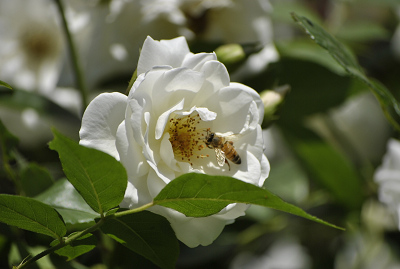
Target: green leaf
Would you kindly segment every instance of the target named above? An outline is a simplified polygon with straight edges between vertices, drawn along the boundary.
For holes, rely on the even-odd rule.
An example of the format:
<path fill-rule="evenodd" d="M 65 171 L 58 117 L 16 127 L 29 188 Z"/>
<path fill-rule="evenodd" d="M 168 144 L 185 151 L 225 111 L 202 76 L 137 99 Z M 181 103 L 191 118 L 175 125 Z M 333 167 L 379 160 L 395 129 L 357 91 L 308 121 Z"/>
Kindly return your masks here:
<path fill-rule="evenodd" d="M 58 255 L 67 257 L 67 261 L 69 261 L 78 257 L 79 256 L 88 252 L 95 248 L 97 244 L 97 240 L 96 239 L 92 234 L 89 233 L 72 242 L 71 244 L 64 247 L 55 251 Z M 56 240 L 49 245 L 53 246 L 57 245 L 60 241 Z M 70 236 L 75 234 L 76 233 L 72 233 Z"/>
<path fill-rule="evenodd" d="M 111 156 L 103 152 L 82 146 L 53 129 L 54 138 L 49 144 L 50 148 L 58 152 L 64 171 L 68 179 L 81 195 L 92 209 L 101 214 L 119 205 L 123 198 L 127 184 L 127 177 L 125 169 L 121 163 Z"/>
<path fill-rule="evenodd" d="M 312 132 L 305 129 L 298 128 L 294 135 L 292 131 L 283 129 L 283 132 L 287 141 L 300 161 L 302 168 L 306 170 L 311 177 L 325 187 L 337 200 L 341 204 L 351 209 L 355 209 L 360 207 L 364 198 L 362 190 L 363 189 L 360 177 L 356 169 L 347 158 L 333 147 L 324 141 Z"/>
<path fill-rule="evenodd" d="M 316 43 L 329 52 L 334 59 L 346 70 L 346 72 L 360 80 L 370 88 L 377 98 L 388 120 L 396 129 L 400 131 L 400 105 L 388 89 L 387 89 L 380 83 L 368 78 L 358 63 L 355 56 L 341 43 L 321 27 L 305 17 L 292 13 L 293 19 L 301 26 L 305 29 L 305 30 Z"/>
<path fill-rule="evenodd" d="M 14 159 L 11 152 L 17 147 L 18 143 L 18 138 L 8 131 L 7 129 L 1 120 L 0 121 L 0 143 L 4 160 L 3 161 Z"/>
<path fill-rule="evenodd" d="M 190 173 L 181 176 L 170 182 L 154 199 L 154 204 L 172 208 L 184 214 L 189 217 L 204 217 L 218 213 L 220 211 L 229 204 L 234 203 L 241 203 L 258 205 L 278 210 L 302 217 L 310 220 L 336 228 L 343 229 L 310 215 L 301 209 L 284 201 L 280 198 L 267 190 L 245 182 L 226 176 L 213 176 L 195 173 Z"/>
<path fill-rule="evenodd" d="M 399 3 L 399 1 L 397 0 L 356 0 L 352 2 L 355 5 L 359 8 L 367 7 L 371 8 L 372 4 L 373 5 L 376 7 L 388 7 L 397 8 Z"/>
<path fill-rule="evenodd" d="M 343 75 L 347 72 L 331 57 L 329 57 L 328 52 L 310 40 L 308 39 L 298 39 L 296 40 L 287 40 L 276 42 L 276 46 L 280 56 L 283 57 L 299 59 L 314 62 L 323 66 L 327 68 L 333 72 L 339 75 Z"/>
<path fill-rule="evenodd" d="M 341 27 L 337 34 L 337 37 L 342 40 L 346 40 L 348 42 L 366 42 L 381 39 L 390 39 L 390 34 L 388 30 L 384 28 L 384 26 L 372 21 L 356 21 L 358 22 L 347 23 L 345 27 Z"/>
<path fill-rule="evenodd" d="M 127 215 L 117 218 L 113 218 L 109 219 L 101 226 L 101 230 L 106 234 L 133 251 L 148 259 L 161 268 L 174 268 L 179 254 L 179 245 L 174 233 L 169 223 L 165 218 L 147 211 L 143 211 L 138 213 Z"/>
<path fill-rule="evenodd" d="M 51 187 L 44 192 L 34 198 L 40 201 L 51 206 L 58 211 L 63 218 L 66 224 L 76 224 L 93 222 L 95 218 L 99 217 L 99 214 L 92 210 L 73 186 L 66 178 L 59 180 Z"/>
<path fill-rule="evenodd" d="M 301 60 L 297 58 L 289 57 L 285 57 L 275 64 L 275 69 L 280 71 L 263 73 L 263 76 L 258 77 L 259 82 L 273 76 L 275 78 L 269 82 L 273 84 L 273 80 L 279 80 L 280 85 L 288 84 L 291 88 L 290 92 L 285 96 L 285 100 L 279 111 L 279 119 L 276 124 L 290 126 L 304 124 L 304 117 L 315 113 L 328 111 L 331 108 L 342 104 L 348 95 L 348 90 L 350 86 L 355 79 L 348 76 L 342 76 L 332 72 L 323 66 L 312 61 L 308 60 Z"/>
<path fill-rule="evenodd" d="M 21 172 L 21 184 L 26 196 L 31 197 L 35 196 L 39 194 L 47 189 L 52 185 L 54 181 L 49 172 L 44 168 L 34 163 L 29 163 Z"/>
<path fill-rule="evenodd" d="M 54 209 L 47 205 L 31 198 L 12 195 L 0 194 L 0 221 L 1 221 L 9 225 L 16 226 L 23 229 L 38 233 L 45 234 L 57 239 L 65 235 L 66 229 L 64 222 L 58 213 Z"/>
<path fill-rule="evenodd" d="M 0 80 L 0 86 L 3 86 L 7 88 L 12 90 L 12 87 L 8 84 L 5 82 Z"/>

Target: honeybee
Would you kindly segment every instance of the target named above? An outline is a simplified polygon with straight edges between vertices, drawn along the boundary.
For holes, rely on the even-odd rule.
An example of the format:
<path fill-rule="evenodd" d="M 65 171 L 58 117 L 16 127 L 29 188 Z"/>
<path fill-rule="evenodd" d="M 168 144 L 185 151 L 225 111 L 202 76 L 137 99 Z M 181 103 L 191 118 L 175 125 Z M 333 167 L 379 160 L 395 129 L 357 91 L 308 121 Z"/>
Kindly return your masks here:
<path fill-rule="evenodd" d="M 230 139 L 235 137 L 235 135 L 227 136 L 220 136 L 213 132 L 212 133 L 208 127 L 207 134 L 205 138 L 205 143 L 208 148 L 214 149 L 219 166 L 223 166 L 225 162 L 227 163 L 230 171 L 230 165 L 227 159 L 236 164 L 241 164 L 241 157 L 234 148 L 233 143 Z"/>

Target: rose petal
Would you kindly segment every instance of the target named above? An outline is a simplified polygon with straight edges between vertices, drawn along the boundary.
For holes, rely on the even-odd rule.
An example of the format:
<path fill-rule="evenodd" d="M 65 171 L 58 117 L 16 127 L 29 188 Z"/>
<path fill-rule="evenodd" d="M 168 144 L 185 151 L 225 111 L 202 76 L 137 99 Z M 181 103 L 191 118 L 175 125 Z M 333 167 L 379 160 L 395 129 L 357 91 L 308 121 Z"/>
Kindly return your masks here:
<path fill-rule="evenodd" d="M 159 65 L 168 65 L 174 67 L 180 67 L 186 55 L 190 53 L 185 37 L 178 37 L 174 39 L 157 41 L 148 36 L 145 41 L 142 48 L 138 63 L 137 72 L 139 74 L 145 73 L 153 67 Z"/>
<path fill-rule="evenodd" d="M 199 107 L 194 106 L 188 111 L 177 111 L 176 113 L 177 115 L 186 116 L 191 114 L 195 111 L 198 113 L 202 121 L 211 121 L 215 119 L 216 119 L 217 115 L 215 112 L 211 111 L 204 107 Z"/>
<path fill-rule="evenodd" d="M 182 90 L 182 89 L 193 92 L 198 92 L 201 88 L 204 81 L 204 76 L 202 73 L 198 72 L 185 68 L 176 68 L 164 72 L 162 77 L 158 80 L 155 86 L 157 90 L 161 88 L 169 94 L 178 90 Z"/>
<path fill-rule="evenodd" d="M 179 68 L 164 72 L 158 79 L 154 87 L 158 91 L 153 91 L 152 97 L 154 106 L 153 111 L 156 115 L 160 115 L 171 107 L 176 104 L 177 100 L 185 99 L 185 109 L 189 109 L 196 100 L 197 93 L 201 90 L 203 85 L 205 82 L 204 75 L 198 72 L 184 68 Z"/>
<path fill-rule="evenodd" d="M 162 215 L 167 218 L 171 225 L 178 239 L 183 243 L 189 247 L 193 248 L 199 245 L 206 246 L 210 244 L 219 236 L 227 222 L 226 220 L 213 216 L 206 217 L 202 218 L 195 218 L 187 217 L 183 214 L 174 210 L 157 206 L 150 208 L 152 212 Z"/>
<path fill-rule="evenodd" d="M 201 68 L 202 70 L 204 64 L 208 62 L 208 61 L 217 60 L 217 57 L 215 53 L 199 53 L 197 54 L 187 54 L 184 59 L 182 63 L 182 66 L 196 71 L 201 71 Z"/>
<path fill-rule="evenodd" d="M 261 165 L 261 174 L 260 179 L 257 185 L 260 186 L 260 187 L 264 185 L 265 180 L 268 178 L 270 170 L 270 164 L 266 156 L 264 155 L 262 155 L 262 159 L 260 163 Z"/>
<path fill-rule="evenodd" d="M 160 139 L 164 132 L 165 127 L 169 119 L 171 113 L 172 113 L 178 110 L 182 110 L 184 105 L 184 99 L 180 100 L 175 106 L 171 107 L 170 109 L 166 111 L 158 118 L 155 130 L 155 137 L 156 139 Z"/>
<path fill-rule="evenodd" d="M 234 219 L 239 218 L 237 217 L 243 216 L 245 215 L 245 211 L 250 207 L 250 205 L 239 203 L 232 203 L 234 204 L 230 204 L 218 213 L 215 216 L 220 219 L 223 219 L 229 222 L 230 223 L 232 223 Z"/>
<path fill-rule="evenodd" d="M 119 155 L 115 145 L 117 128 L 124 119 L 127 102 L 127 96 L 120 93 L 103 93 L 98 96 L 90 103 L 85 112 L 82 119 L 82 126 L 79 133 L 80 137 L 80 144 L 89 147 L 97 149 L 107 153 L 119 160 Z"/>
<path fill-rule="evenodd" d="M 257 128 L 251 132 L 245 133 L 245 135 L 241 136 L 239 136 L 239 138 L 236 144 L 238 148 L 240 148 L 246 150 L 250 152 L 259 160 L 261 160 L 264 154 L 263 150 L 264 144 L 262 133 L 262 130 L 260 126 L 257 126 Z"/>
<path fill-rule="evenodd" d="M 148 166 L 147 161 L 143 156 L 141 147 L 136 142 L 133 138 L 132 129 L 125 126 L 125 122 L 120 124 L 120 125 L 117 131 L 117 135 L 116 146 L 120 156 L 120 160 L 126 169 L 128 174 L 137 177 L 145 176 L 148 172 L 150 167 Z"/>
<path fill-rule="evenodd" d="M 240 166 L 239 164 L 239 169 L 237 169 L 233 176 L 233 177 L 241 180 L 245 182 L 253 184 L 257 184 L 260 182 L 261 172 L 261 167 L 259 159 L 256 158 L 251 152 L 238 150 L 242 159 Z"/>
<path fill-rule="evenodd" d="M 264 106 L 262 101 L 258 92 L 257 92 L 253 89 L 247 86 L 240 83 L 236 83 L 234 82 L 229 85 L 232 87 L 240 88 L 242 90 L 246 92 L 251 96 L 252 96 L 253 100 L 256 102 L 259 114 L 259 122 L 257 122 L 261 125 L 263 120 L 264 114 Z"/>
<path fill-rule="evenodd" d="M 226 87 L 230 85 L 230 79 L 229 74 L 226 68 L 221 62 L 215 61 L 207 61 L 209 62 L 205 62 L 201 68 L 201 72 L 203 72 L 206 79 L 207 80 L 209 81 L 214 85 L 215 89 L 222 89 L 220 88 Z"/>
<path fill-rule="evenodd" d="M 137 206 L 138 202 L 138 192 L 137 190 L 132 183 L 128 181 L 127 187 L 125 192 L 123 201 L 120 203 L 120 207 L 123 208 L 134 208 Z"/>
<path fill-rule="evenodd" d="M 237 87 L 237 85 L 233 85 L 220 89 L 216 94 L 211 96 L 200 105 L 216 112 L 221 116 L 216 118 L 214 125 L 218 128 L 212 131 L 222 133 L 231 132 L 238 134 L 246 124 L 250 125 L 254 118 L 259 121 L 258 110 L 255 116 L 251 108 L 254 98 L 247 91 L 243 91 L 241 87 Z M 248 118 L 250 114 L 251 118 Z"/>
<path fill-rule="evenodd" d="M 164 162 L 161 162 L 156 165 L 152 163 L 149 162 L 149 165 L 154 169 L 150 169 L 149 173 L 148 174 L 147 183 L 149 192 L 152 197 L 156 197 L 161 190 L 162 189 L 173 179 L 176 177 L 175 173 L 168 167 L 166 166 Z"/>

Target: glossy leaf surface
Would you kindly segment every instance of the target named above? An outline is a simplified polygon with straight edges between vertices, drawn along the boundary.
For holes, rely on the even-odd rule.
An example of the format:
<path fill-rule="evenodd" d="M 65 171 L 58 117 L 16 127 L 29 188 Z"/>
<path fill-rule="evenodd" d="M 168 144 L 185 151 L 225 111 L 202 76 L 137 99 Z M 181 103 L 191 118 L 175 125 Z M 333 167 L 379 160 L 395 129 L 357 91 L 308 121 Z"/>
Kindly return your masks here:
<path fill-rule="evenodd" d="M 308 214 L 301 209 L 284 201 L 276 195 L 265 189 L 256 186 L 230 177 L 222 176 L 213 176 L 195 173 L 190 173 L 181 176 L 170 182 L 157 196 L 154 200 L 155 204 L 175 209 L 189 217 L 204 217 L 218 213 L 220 211 L 229 204 L 236 203 L 241 203 L 258 205 L 278 210 L 302 217 L 323 224 L 340 229 L 342 229 Z"/>
<path fill-rule="evenodd" d="M 127 177 L 125 169 L 120 162 L 111 156 L 103 152 L 82 146 L 58 132 L 59 131 L 53 130 L 55 138 L 50 143 L 50 148 L 58 152 L 64 171 L 68 179 L 81 195 L 92 209 L 99 213 L 103 213 L 114 207 L 118 206 L 123 199 L 127 183 Z"/>
<path fill-rule="evenodd" d="M 1 221 L 9 225 L 16 226 L 22 229 L 28 230 L 30 231 L 47 235 L 57 239 L 65 235 L 66 231 L 65 225 L 60 215 L 54 209 L 47 205 L 31 198 L 13 195 L 0 194 L 0 221 Z"/>

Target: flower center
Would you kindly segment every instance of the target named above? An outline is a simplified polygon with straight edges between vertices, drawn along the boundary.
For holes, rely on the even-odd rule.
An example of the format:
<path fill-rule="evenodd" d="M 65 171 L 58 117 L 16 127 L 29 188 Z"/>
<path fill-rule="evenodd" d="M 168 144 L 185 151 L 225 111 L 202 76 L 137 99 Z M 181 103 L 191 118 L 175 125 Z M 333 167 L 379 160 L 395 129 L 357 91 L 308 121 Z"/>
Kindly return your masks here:
<path fill-rule="evenodd" d="M 169 121 L 169 131 L 170 137 L 169 139 L 171 143 L 175 157 L 177 160 L 190 163 L 192 165 L 193 158 L 199 158 L 208 157 L 208 155 L 203 155 L 199 152 L 205 148 L 204 140 L 205 136 L 205 132 L 203 128 L 200 127 L 202 121 L 198 113 L 195 112 L 191 114 L 183 117 L 171 118 Z"/>
<path fill-rule="evenodd" d="M 34 61 L 41 60 L 52 57 L 58 53 L 59 46 L 57 38 L 54 36 L 50 28 L 40 25 L 35 25 L 28 31 L 24 31 L 21 37 L 21 44 L 28 57 Z"/>

